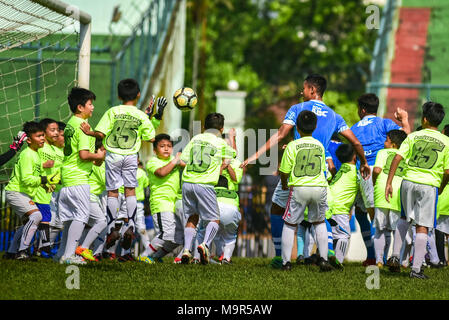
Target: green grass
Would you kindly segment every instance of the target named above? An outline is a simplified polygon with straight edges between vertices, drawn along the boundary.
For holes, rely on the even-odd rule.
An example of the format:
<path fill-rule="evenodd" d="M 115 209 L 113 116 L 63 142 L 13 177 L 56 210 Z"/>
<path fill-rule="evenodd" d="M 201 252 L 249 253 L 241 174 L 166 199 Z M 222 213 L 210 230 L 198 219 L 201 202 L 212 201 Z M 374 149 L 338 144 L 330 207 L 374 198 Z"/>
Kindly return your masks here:
<path fill-rule="evenodd" d="M 78 299 L 85 300 L 98 299 L 127 300 L 207 300 L 317 300 L 340 299 L 368 300 L 377 299 L 383 300 L 400 299 L 449 299 L 447 284 L 449 280 L 447 269 L 427 269 L 425 273 L 429 276 L 430 280 L 409 279 L 407 270 L 395 275 L 384 269 L 380 270 L 380 288 L 369 290 L 365 286 L 368 276 L 360 263 L 349 263 L 344 270 L 321 274 L 316 266 L 293 266 L 292 271 L 288 272 L 271 269 L 268 258 L 235 258 L 234 264 L 226 266 L 216 265 L 174 265 L 171 258 L 166 258 L 165 263 L 149 265 L 144 263 L 134 262 L 121 263 L 108 261 L 79 266 L 80 282 L 80 289 L 67 289 L 65 283 L 70 274 L 66 274 L 67 265 L 62 265 L 39 258 L 39 262 L 28 262 L 1 260 L 0 299 L 25 299 L 29 300 L 40 299 Z"/>

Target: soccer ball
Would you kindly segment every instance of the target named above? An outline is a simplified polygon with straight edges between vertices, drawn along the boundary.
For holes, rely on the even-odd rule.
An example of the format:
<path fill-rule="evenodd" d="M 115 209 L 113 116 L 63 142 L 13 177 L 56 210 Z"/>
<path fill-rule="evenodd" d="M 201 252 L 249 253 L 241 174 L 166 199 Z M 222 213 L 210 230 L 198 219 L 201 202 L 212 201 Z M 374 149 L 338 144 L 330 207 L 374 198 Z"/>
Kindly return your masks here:
<path fill-rule="evenodd" d="M 173 100 L 175 105 L 179 110 L 184 111 L 189 111 L 193 109 L 196 105 L 198 101 L 197 95 L 196 94 L 194 90 L 188 87 L 183 87 L 175 91 L 173 96 Z"/>

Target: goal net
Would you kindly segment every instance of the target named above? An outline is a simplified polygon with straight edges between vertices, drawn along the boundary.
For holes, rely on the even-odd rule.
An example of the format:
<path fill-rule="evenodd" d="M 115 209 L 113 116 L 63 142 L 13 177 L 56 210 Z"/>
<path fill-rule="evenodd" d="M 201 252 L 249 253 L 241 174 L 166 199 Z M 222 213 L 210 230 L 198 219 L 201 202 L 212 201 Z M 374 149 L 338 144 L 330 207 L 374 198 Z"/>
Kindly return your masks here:
<path fill-rule="evenodd" d="M 56 2 L 60 5 L 66 5 L 58 1 L 6 0 L 0 0 L 0 152 L 4 154 L 8 149 L 14 136 L 20 131 L 24 122 L 33 120 L 38 121 L 44 118 L 50 118 L 60 121 L 68 120 L 70 113 L 67 103 L 67 94 L 70 89 L 77 84 L 80 29 L 76 8 L 68 6 L 66 14 L 56 12 L 52 7 L 45 4 Z M 0 169 L 0 182 L 4 184 L 8 179 L 15 161 L 12 160 Z"/>

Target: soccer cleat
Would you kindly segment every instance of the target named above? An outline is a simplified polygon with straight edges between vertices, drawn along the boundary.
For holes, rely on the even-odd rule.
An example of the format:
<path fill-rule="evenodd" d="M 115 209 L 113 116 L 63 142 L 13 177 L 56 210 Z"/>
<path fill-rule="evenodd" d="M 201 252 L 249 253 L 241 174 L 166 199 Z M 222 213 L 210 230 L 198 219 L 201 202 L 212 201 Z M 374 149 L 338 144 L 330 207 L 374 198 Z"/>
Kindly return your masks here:
<path fill-rule="evenodd" d="M 343 270 L 344 268 L 344 266 L 338 260 L 335 255 L 328 257 L 328 261 L 329 263 L 333 268 Z"/>
<path fill-rule="evenodd" d="M 203 265 L 204 263 L 204 265 L 209 263 L 210 253 L 209 254 L 209 249 L 205 243 L 201 243 L 197 248 L 198 251 L 200 255 L 200 260 Z"/>
<path fill-rule="evenodd" d="M 311 255 L 311 256 L 304 259 L 304 264 L 307 265 L 318 265 L 320 261 L 320 257 L 316 254 Z"/>
<path fill-rule="evenodd" d="M 81 246 L 78 246 L 75 251 L 76 254 L 82 257 L 86 260 L 91 261 L 96 261 L 95 257 L 93 256 L 92 251 L 86 248 L 82 248 Z"/>
<path fill-rule="evenodd" d="M 420 272 L 416 272 L 412 269 L 410 273 L 410 278 L 426 279 L 430 278 L 424 274 L 422 269 L 421 268 Z"/>
<path fill-rule="evenodd" d="M 221 263 L 223 259 L 224 255 L 224 253 L 222 253 L 220 257 L 218 259 L 219 262 Z"/>
<path fill-rule="evenodd" d="M 221 261 L 221 264 L 224 265 L 228 265 L 232 264 L 231 261 L 225 258 L 224 257 Z"/>
<path fill-rule="evenodd" d="M 334 269 L 330 263 L 326 260 L 324 258 L 320 257 L 318 264 L 319 267 L 321 272 L 324 272 L 333 271 Z"/>
<path fill-rule="evenodd" d="M 291 264 L 289 261 L 287 262 L 283 265 L 282 266 L 282 270 L 286 271 L 290 271 L 291 269 Z"/>
<path fill-rule="evenodd" d="M 192 258 L 192 254 L 191 254 L 190 250 L 186 249 L 184 249 L 181 259 L 181 264 L 189 264 Z"/>
<path fill-rule="evenodd" d="M 181 258 L 175 257 L 174 262 L 172 263 L 177 264 L 181 264 Z"/>
<path fill-rule="evenodd" d="M 137 261 L 138 261 L 150 264 L 154 264 L 155 262 L 151 257 L 147 256 L 138 256 L 136 260 Z"/>
<path fill-rule="evenodd" d="M 120 244 L 123 249 L 127 250 L 131 247 L 132 241 L 133 240 L 135 236 L 134 235 L 133 227 L 129 227 L 126 231 L 123 236 L 123 238 Z"/>
<path fill-rule="evenodd" d="M 31 257 L 28 253 L 27 250 L 23 250 L 18 252 L 15 258 L 16 260 L 29 261 Z"/>
<path fill-rule="evenodd" d="M 191 264 L 200 264 L 200 260 L 196 258 L 193 258 L 190 263 Z"/>
<path fill-rule="evenodd" d="M 128 253 L 129 254 L 122 255 L 124 256 L 119 256 L 118 259 L 119 262 L 125 262 L 132 261 L 136 261 L 132 255 Z"/>
<path fill-rule="evenodd" d="M 107 252 L 103 252 L 102 255 L 104 259 L 107 259 L 112 261 L 116 260 L 116 254 L 114 253 Z"/>
<path fill-rule="evenodd" d="M 382 269 L 384 265 L 383 263 L 379 262 L 378 261 L 377 266 L 378 268 Z"/>
<path fill-rule="evenodd" d="M 376 260 L 372 258 L 367 258 L 364 262 L 363 260 L 362 266 L 365 267 L 372 265 L 376 265 Z"/>
<path fill-rule="evenodd" d="M 283 265 L 282 257 L 278 256 L 275 256 L 271 261 L 270 263 L 271 267 L 275 268 L 276 269 L 281 269 Z"/>
<path fill-rule="evenodd" d="M 2 257 L 2 259 L 7 260 L 11 260 L 16 258 L 16 253 L 14 253 L 6 252 Z"/>
<path fill-rule="evenodd" d="M 103 256 L 100 252 L 99 254 L 94 255 L 94 257 L 97 262 L 103 260 Z"/>
<path fill-rule="evenodd" d="M 61 257 L 60 262 L 62 264 L 74 264 L 83 265 L 88 263 L 81 257 L 76 255 L 73 255 L 73 256 L 66 258 L 68 257 Z"/>
<path fill-rule="evenodd" d="M 301 255 L 297 257 L 296 262 L 297 265 L 304 265 L 304 260 L 305 260 L 303 255 Z"/>
<path fill-rule="evenodd" d="M 107 235 L 105 247 L 107 249 L 111 248 L 120 237 L 120 232 L 114 229 L 112 232 Z"/>
<path fill-rule="evenodd" d="M 396 273 L 400 272 L 400 265 L 401 267 L 399 260 L 396 256 L 393 256 L 389 258 L 387 262 L 387 266 L 389 267 L 389 271 L 392 272 Z"/>

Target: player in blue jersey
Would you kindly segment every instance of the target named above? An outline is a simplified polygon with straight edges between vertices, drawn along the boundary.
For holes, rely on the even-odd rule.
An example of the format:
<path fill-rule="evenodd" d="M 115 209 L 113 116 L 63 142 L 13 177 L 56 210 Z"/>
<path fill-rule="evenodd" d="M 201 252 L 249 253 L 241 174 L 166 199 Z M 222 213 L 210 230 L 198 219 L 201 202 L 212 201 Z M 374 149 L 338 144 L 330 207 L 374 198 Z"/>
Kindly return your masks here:
<path fill-rule="evenodd" d="M 405 110 L 398 108 L 394 115 L 396 120 L 402 125 L 400 126 L 390 119 L 384 119 L 377 116 L 377 112 L 379 105 L 379 98 L 374 94 L 368 93 L 361 95 L 358 99 L 358 114 L 361 120 L 352 126 L 351 129 L 362 145 L 364 150 L 367 161 L 371 172 L 374 165 L 378 151 L 384 148 L 384 144 L 387 134 L 391 130 L 396 130 L 400 129 L 404 130 L 407 134 L 410 133 L 410 126 L 408 120 L 408 114 Z M 368 221 L 367 212 L 372 222 L 374 218 L 374 189 L 371 177 L 370 178 L 366 180 L 360 179 L 360 189 L 356 199 L 356 203 L 355 216 L 360 226 L 362 235 L 367 251 L 367 258 L 362 265 L 376 264 L 374 247 L 372 239 L 372 232 L 370 222 Z"/>
<path fill-rule="evenodd" d="M 370 174 L 370 170 L 365 157 L 362 145 L 346 124 L 343 118 L 324 103 L 322 99 L 327 86 L 327 80 L 321 75 L 311 74 L 303 81 L 303 89 L 301 93 L 304 102 L 292 106 L 288 111 L 282 124 L 279 129 L 258 151 L 243 162 L 241 166 L 245 166 L 250 163 L 254 163 L 261 155 L 275 146 L 293 130 L 295 139 L 301 138 L 295 127 L 297 118 L 301 111 L 306 110 L 314 112 L 317 116 L 317 125 L 312 137 L 320 141 L 327 151 L 332 135 L 336 132 L 340 134 L 348 140 L 353 146 L 361 163 L 360 170 L 364 178 L 368 178 Z M 282 262 L 280 245 L 283 226 L 283 222 L 282 217 L 286 208 L 289 195 L 289 191 L 283 191 L 279 182 L 273 196 L 271 211 L 271 229 L 276 255 L 272 262 L 272 266 L 281 266 Z M 330 172 L 335 175 L 335 167 L 331 157 L 327 157 L 326 161 Z"/>

